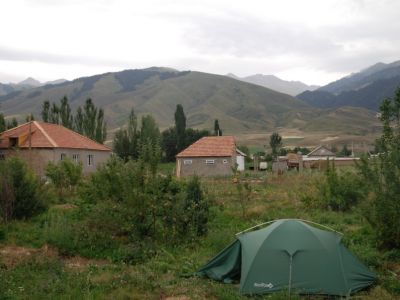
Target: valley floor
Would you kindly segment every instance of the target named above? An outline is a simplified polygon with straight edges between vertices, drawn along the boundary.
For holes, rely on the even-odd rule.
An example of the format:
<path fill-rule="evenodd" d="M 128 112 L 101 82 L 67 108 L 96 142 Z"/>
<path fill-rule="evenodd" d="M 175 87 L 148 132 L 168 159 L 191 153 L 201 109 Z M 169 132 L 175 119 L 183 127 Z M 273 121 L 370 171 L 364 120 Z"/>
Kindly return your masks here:
<path fill-rule="evenodd" d="M 245 217 L 239 202 L 235 185 L 231 178 L 205 179 L 201 182 L 213 202 L 208 234 L 199 240 L 173 247 L 163 246 L 158 248 L 156 254 L 144 262 L 134 265 L 115 263 L 106 259 L 88 259 L 80 256 L 70 257 L 63 255 L 62 251 L 43 243 L 46 227 L 43 223 L 43 216 L 39 216 L 29 221 L 15 221 L 3 228 L 5 234 L 0 241 L 0 299 L 168 299 L 172 300 L 197 299 L 249 299 L 238 295 L 238 284 L 224 284 L 205 279 L 183 276 L 193 272 L 232 241 L 236 233 L 262 222 L 283 218 L 295 218 L 306 219 L 329 226 L 344 233 L 343 243 L 367 265 L 379 274 L 378 283 L 368 290 L 354 295 L 351 299 L 400 299 L 400 259 L 399 254 L 388 253 L 378 250 L 370 227 L 357 209 L 344 213 L 305 208 L 301 200 L 303 195 L 312 189 L 312 183 L 321 173 L 290 173 L 279 176 L 262 173 L 245 176 L 243 180 L 248 181 L 252 188 L 250 200 L 245 205 Z M 56 211 L 81 210 L 79 203 L 52 206 L 46 214 Z M 287 299 L 287 295 L 282 293 L 256 299 Z M 306 297 L 292 296 L 292 299 L 324 299 L 321 297 Z"/>

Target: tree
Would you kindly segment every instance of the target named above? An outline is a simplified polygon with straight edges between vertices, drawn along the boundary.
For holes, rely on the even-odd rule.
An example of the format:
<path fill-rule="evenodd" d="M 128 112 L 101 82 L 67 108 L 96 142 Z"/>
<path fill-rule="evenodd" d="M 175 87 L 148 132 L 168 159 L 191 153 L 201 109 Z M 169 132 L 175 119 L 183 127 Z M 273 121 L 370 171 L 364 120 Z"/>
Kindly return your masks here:
<path fill-rule="evenodd" d="M 383 101 L 380 107 L 381 117 L 380 117 L 383 127 L 382 136 L 376 141 L 376 145 L 379 150 L 377 157 L 368 159 L 365 155 L 358 166 L 360 172 L 366 185 L 370 192 L 368 199 L 367 208 L 365 212 L 367 220 L 371 223 L 382 245 L 388 248 L 400 248 L 400 203 L 399 199 L 400 191 L 400 95 L 400 87 L 395 93 L 394 98 L 388 98 Z"/>
<path fill-rule="evenodd" d="M 10 120 L 12 121 L 8 121 L 7 124 L 7 129 L 10 129 L 18 126 L 18 122 L 16 118 L 14 117 Z"/>
<path fill-rule="evenodd" d="M 72 189 L 76 187 L 79 183 L 82 177 L 82 172 L 83 168 L 81 163 L 77 164 L 69 159 L 65 159 L 56 164 L 50 161 L 46 168 L 46 175 L 51 181 L 53 185 L 57 188 L 59 193 L 59 197 L 62 199 L 64 195 L 64 192 L 66 188 Z"/>
<path fill-rule="evenodd" d="M 352 152 L 349 148 L 348 150 L 346 143 L 344 146 L 343 144 L 342 150 L 338 153 L 340 157 L 341 156 L 347 157 L 349 156 L 353 153 Z"/>
<path fill-rule="evenodd" d="M 215 119 L 214 126 L 214 135 L 217 136 L 222 136 L 222 132 L 220 128 L 218 119 Z"/>
<path fill-rule="evenodd" d="M 162 132 L 161 137 L 161 145 L 164 155 L 165 159 L 167 162 L 171 162 L 175 160 L 175 157 L 177 153 L 177 136 L 176 131 L 174 127 L 170 127 Z"/>
<path fill-rule="evenodd" d="M 140 139 L 141 142 L 144 143 L 149 140 L 154 143 L 159 142 L 160 138 L 160 132 L 157 124 L 153 116 L 149 115 L 144 115 L 141 120 Z"/>
<path fill-rule="evenodd" d="M 130 113 L 129 118 L 128 125 L 126 129 L 120 128 L 115 134 L 113 143 L 114 151 L 118 156 L 126 161 L 130 158 L 133 159 L 138 159 L 138 153 L 139 137 L 137 129 L 137 119 L 135 115 L 133 108 Z"/>
<path fill-rule="evenodd" d="M 43 102 L 41 115 L 43 122 L 49 122 L 50 106 L 50 102 L 47 100 Z"/>
<path fill-rule="evenodd" d="M 191 223 L 193 228 L 195 231 L 197 236 L 201 236 L 207 233 L 207 227 L 209 210 L 209 206 L 203 194 L 200 181 L 197 176 L 193 176 L 188 183 L 186 189 L 186 194 L 184 212 L 185 210 L 188 214 L 187 220 L 183 227 L 184 231 L 187 231 L 188 224 Z"/>
<path fill-rule="evenodd" d="M 186 146 L 185 138 L 186 136 L 186 118 L 181 104 L 178 104 L 176 108 L 175 117 L 175 124 L 177 139 L 177 151 L 179 152 L 183 150 Z"/>
<path fill-rule="evenodd" d="M 34 121 L 35 119 L 32 113 L 30 113 L 30 114 L 26 116 L 25 121 L 26 119 L 26 122 Z"/>
<path fill-rule="evenodd" d="M 83 129 L 84 135 L 92 139 L 95 139 L 96 131 L 96 125 L 97 109 L 94 105 L 91 98 L 88 98 L 85 103 L 84 107 L 83 108 Z"/>
<path fill-rule="evenodd" d="M 5 222 L 14 218 L 21 219 L 30 217 L 44 209 L 44 205 L 41 195 L 39 195 L 39 190 L 40 184 L 38 179 L 28 167 L 24 161 L 16 157 L 12 157 L 0 162 L 0 209 L 2 213 L 2 217 L 6 219 Z"/>
<path fill-rule="evenodd" d="M 274 132 L 271 136 L 270 139 L 270 143 L 269 143 L 272 149 L 272 153 L 274 157 L 275 156 L 277 155 L 279 150 L 282 146 L 282 138 L 278 133 Z"/>
<path fill-rule="evenodd" d="M 82 108 L 79 106 L 77 109 L 76 114 L 74 118 L 74 125 L 75 131 L 83 135 L 84 133 L 84 120 Z"/>
<path fill-rule="evenodd" d="M 50 109 L 49 120 L 49 122 L 55 124 L 59 124 L 59 108 L 56 103 L 53 102 Z"/>
<path fill-rule="evenodd" d="M 74 125 L 72 112 L 68 102 L 68 99 L 65 95 L 60 101 L 61 103 L 59 112 L 61 121 L 61 125 L 70 129 L 73 129 L 73 125 Z"/>
<path fill-rule="evenodd" d="M 6 130 L 6 123 L 3 113 L 0 113 L 0 132 L 4 132 L 2 131 Z"/>
<path fill-rule="evenodd" d="M 209 136 L 211 135 L 209 131 L 207 130 L 199 130 L 191 128 L 187 128 L 189 129 L 186 129 L 186 147 L 192 144 L 201 138 L 205 136 Z"/>
<path fill-rule="evenodd" d="M 104 142 L 106 138 L 106 124 L 104 120 L 104 112 L 102 108 L 98 109 L 94 104 L 91 98 L 88 98 L 85 103 L 82 114 L 82 131 L 84 135 L 91 139 L 95 140 L 100 143 Z"/>
<path fill-rule="evenodd" d="M 96 122 L 95 137 L 94 139 L 100 143 L 104 143 L 104 142 L 106 139 L 107 130 L 106 127 L 106 123 L 104 119 L 104 111 L 101 107 L 98 111 L 97 117 L 96 118 Z"/>

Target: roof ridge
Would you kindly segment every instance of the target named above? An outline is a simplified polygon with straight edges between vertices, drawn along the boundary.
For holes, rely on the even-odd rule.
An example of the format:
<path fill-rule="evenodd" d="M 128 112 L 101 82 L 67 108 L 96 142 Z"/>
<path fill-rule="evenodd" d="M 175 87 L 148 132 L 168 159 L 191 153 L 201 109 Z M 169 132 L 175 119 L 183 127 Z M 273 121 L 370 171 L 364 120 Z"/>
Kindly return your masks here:
<path fill-rule="evenodd" d="M 11 131 L 26 125 L 30 122 L 26 122 L 28 123 L 24 123 L 12 128 L 6 130 L 1 132 L 0 133 L 3 134 L 9 131 Z"/>
<path fill-rule="evenodd" d="M 32 122 L 38 127 L 38 128 L 45 136 L 48 140 L 53 146 L 54 147 L 58 147 L 57 143 L 55 142 L 43 128 L 40 124 L 39 122 L 35 121 Z"/>

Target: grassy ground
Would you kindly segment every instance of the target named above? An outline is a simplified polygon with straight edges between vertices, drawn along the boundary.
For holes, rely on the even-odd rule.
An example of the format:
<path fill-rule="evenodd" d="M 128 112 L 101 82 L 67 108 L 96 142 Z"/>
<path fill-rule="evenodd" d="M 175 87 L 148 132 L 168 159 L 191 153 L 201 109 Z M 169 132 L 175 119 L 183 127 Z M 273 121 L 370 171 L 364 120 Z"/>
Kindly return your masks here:
<path fill-rule="evenodd" d="M 159 247 L 156 255 L 141 264 L 131 265 L 113 263 L 109 260 L 99 260 L 76 256 L 72 257 L 65 256 L 57 249 L 46 245 L 46 233 L 49 229 L 44 221 L 51 213 L 76 211 L 82 209 L 79 205 L 55 205 L 47 212 L 29 221 L 16 221 L 0 230 L 0 299 L 176 299 L 248 299 L 239 295 L 237 284 L 224 284 L 200 278 L 181 276 L 194 271 L 233 240 L 235 233 L 262 222 L 282 218 L 297 218 L 306 219 L 329 226 L 343 233 L 346 246 L 367 265 L 379 274 L 378 283 L 370 289 L 357 294 L 353 299 L 400 299 L 400 285 L 399 281 L 400 267 L 399 252 L 384 252 L 378 250 L 370 227 L 357 209 L 346 213 L 339 213 L 314 209 L 306 209 L 301 202 L 302 195 L 312 192 L 313 182 L 321 173 L 297 173 L 293 172 L 280 176 L 267 175 L 263 173 L 247 175 L 243 177 L 252 187 L 251 199 L 245 205 L 245 217 L 237 195 L 237 189 L 231 178 L 203 179 L 203 185 L 213 202 L 208 233 L 206 237 L 194 242 L 174 247 L 170 246 Z M 257 298 L 260 299 L 287 299 L 287 295 L 283 293 Z M 316 297 L 296 297 L 291 299 L 323 299 Z M 164 168 L 169 171 L 171 165 Z"/>

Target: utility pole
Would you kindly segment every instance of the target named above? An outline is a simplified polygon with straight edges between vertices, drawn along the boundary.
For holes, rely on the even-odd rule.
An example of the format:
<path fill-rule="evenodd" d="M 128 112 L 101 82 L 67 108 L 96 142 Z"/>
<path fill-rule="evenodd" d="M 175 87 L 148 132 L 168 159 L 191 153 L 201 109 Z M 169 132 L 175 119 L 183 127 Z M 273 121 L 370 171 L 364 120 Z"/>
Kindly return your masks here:
<path fill-rule="evenodd" d="M 32 163 L 32 145 L 31 141 L 32 129 L 31 124 L 32 126 L 32 114 L 30 114 L 29 117 L 29 130 L 28 137 L 29 151 L 28 149 L 29 153 L 29 164 L 31 168 L 33 168 Z"/>

